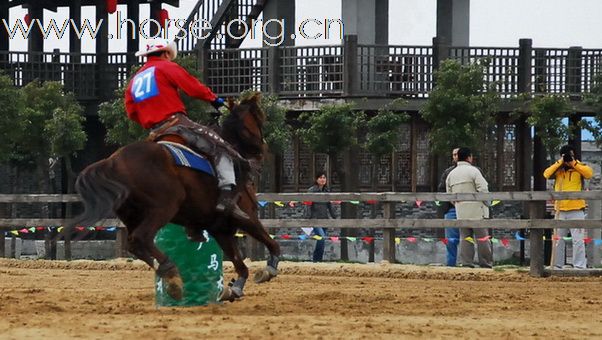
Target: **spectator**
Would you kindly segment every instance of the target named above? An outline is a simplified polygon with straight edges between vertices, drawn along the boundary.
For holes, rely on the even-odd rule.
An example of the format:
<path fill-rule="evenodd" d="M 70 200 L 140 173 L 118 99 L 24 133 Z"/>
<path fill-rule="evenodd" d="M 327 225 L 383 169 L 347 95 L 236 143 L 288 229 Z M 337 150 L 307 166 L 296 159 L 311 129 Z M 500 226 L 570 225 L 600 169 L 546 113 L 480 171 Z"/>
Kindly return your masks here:
<path fill-rule="evenodd" d="M 456 168 L 451 171 L 446 180 L 446 188 L 448 193 L 463 193 L 488 192 L 488 184 L 480 170 L 472 165 L 473 158 L 470 149 L 461 147 L 458 151 L 458 160 Z M 489 241 L 483 239 L 489 236 L 487 229 L 481 228 L 460 228 L 460 262 L 462 266 L 469 267 L 474 267 L 474 245 L 466 239 L 471 236 L 477 245 L 479 265 L 483 268 L 492 268 L 493 262 L 492 257 L 492 253 Z M 457 219 L 474 220 L 480 220 L 485 218 L 489 218 L 489 210 L 488 206 L 485 202 L 467 201 L 458 201 L 454 203 L 456 211 Z"/>
<path fill-rule="evenodd" d="M 311 219 L 328 219 L 330 218 L 335 219 L 335 214 L 331 202 L 314 202 L 308 206 L 306 216 Z M 322 238 L 316 242 L 316 246 L 313 253 L 313 262 L 321 262 L 323 258 L 326 236 L 326 229 L 322 227 L 316 226 L 312 229 L 314 234 Z M 308 192 L 314 193 L 325 192 L 330 192 L 327 183 L 327 178 L 325 173 L 318 173 L 315 178 L 314 185 L 309 188 Z"/>
<path fill-rule="evenodd" d="M 445 237 L 447 241 L 446 246 L 446 265 L 448 266 L 455 267 L 457 260 L 457 250 L 459 242 L 459 228 L 447 227 L 449 228 L 445 228 Z M 456 211 L 452 202 L 444 201 L 437 207 L 439 218 L 441 218 L 452 220 L 456 219 Z M 458 157 L 458 152 L 459 148 L 454 148 L 452 151 L 452 155 L 453 165 L 447 168 L 442 174 L 437 191 L 446 192 L 446 179 L 451 171 L 456 168 Z"/>
<path fill-rule="evenodd" d="M 579 161 L 574 148 L 568 144 L 559 149 L 561 158 L 546 169 L 543 174 L 546 179 L 554 178 L 554 191 L 579 191 L 583 190 L 584 184 L 584 179 L 588 179 L 592 177 L 594 169 Z M 585 212 L 586 204 L 585 200 L 560 200 L 555 202 L 554 206 L 555 212 L 555 218 L 561 220 L 581 220 L 585 219 Z M 585 269 L 587 265 L 584 240 L 585 230 L 581 228 L 570 228 L 570 232 L 572 237 L 573 253 L 573 268 L 580 269 Z M 568 234 L 569 229 L 561 228 L 556 230 L 556 241 L 554 245 L 555 250 L 554 254 L 553 265 L 555 269 L 561 269 L 565 263 L 565 242 L 563 238 Z"/>

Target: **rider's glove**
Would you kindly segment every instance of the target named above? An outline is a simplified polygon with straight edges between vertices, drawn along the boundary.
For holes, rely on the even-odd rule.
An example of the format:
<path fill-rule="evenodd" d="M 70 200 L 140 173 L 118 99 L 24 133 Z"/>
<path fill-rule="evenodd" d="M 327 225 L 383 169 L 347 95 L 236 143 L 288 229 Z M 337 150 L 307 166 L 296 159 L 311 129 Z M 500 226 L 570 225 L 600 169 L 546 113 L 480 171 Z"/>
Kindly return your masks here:
<path fill-rule="evenodd" d="M 219 111 L 219 109 L 223 106 L 225 106 L 225 100 L 223 98 L 217 97 L 211 104 L 215 109 Z"/>

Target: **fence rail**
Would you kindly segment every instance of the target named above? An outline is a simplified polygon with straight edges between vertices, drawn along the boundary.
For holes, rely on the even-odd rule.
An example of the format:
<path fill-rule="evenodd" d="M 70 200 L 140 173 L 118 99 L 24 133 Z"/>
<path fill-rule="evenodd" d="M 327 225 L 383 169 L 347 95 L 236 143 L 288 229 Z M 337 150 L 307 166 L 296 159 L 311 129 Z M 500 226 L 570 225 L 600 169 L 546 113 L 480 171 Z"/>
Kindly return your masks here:
<path fill-rule="evenodd" d="M 303 227 L 310 225 L 319 225 L 329 228 L 349 228 L 382 229 L 384 242 L 383 249 L 384 260 L 395 261 L 395 229 L 410 229 L 456 227 L 507 229 L 530 229 L 531 275 L 542 276 L 544 272 L 543 249 L 543 229 L 564 227 L 595 228 L 602 228 L 602 220 L 553 220 L 537 218 L 545 208 L 542 203 L 549 200 L 570 199 L 602 200 L 602 191 L 564 192 L 544 192 L 540 191 L 528 192 L 504 192 L 449 194 L 445 193 L 397 193 L 393 192 L 377 193 L 258 193 L 257 200 L 280 201 L 306 201 L 317 202 L 340 201 L 374 201 L 384 204 L 384 219 L 262 219 L 264 226 L 268 228 L 280 228 Z M 445 220 L 441 219 L 418 219 L 396 218 L 395 203 L 418 200 L 427 201 L 491 201 L 495 200 L 512 201 L 528 201 L 530 219 Z M 1 194 L 0 203 L 71 203 L 80 201 L 78 195 L 23 194 L 19 195 Z M 0 229 L 13 229 L 17 227 L 58 226 L 64 225 L 67 221 L 63 219 L 0 219 Z M 127 237 L 126 230 L 119 220 L 108 219 L 99 222 L 106 225 L 119 227 L 117 254 L 124 254 L 125 241 Z M 70 243 L 66 239 L 65 246 L 65 258 L 70 258 Z M 0 233 L 0 247 L 4 247 L 4 233 Z"/>

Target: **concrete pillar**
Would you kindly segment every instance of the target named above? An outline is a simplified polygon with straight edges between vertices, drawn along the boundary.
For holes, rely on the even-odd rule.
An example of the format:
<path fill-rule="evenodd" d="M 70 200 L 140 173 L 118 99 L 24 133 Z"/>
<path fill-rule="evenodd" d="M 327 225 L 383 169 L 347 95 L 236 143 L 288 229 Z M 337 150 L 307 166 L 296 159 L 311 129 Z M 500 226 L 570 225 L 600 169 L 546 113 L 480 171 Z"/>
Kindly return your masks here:
<path fill-rule="evenodd" d="M 294 46 L 295 44 L 294 39 L 290 39 L 292 34 L 296 33 L 295 20 L 295 0 L 280 0 L 278 1 L 268 1 L 263 11 L 263 21 L 264 25 L 269 19 L 283 20 L 284 34 L 281 46 Z M 265 27 L 266 31 L 266 35 L 262 38 L 273 45 L 279 42 L 282 39 L 270 39 L 266 36 L 278 37 L 281 32 L 279 32 L 281 27 L 276 23 L 271 23 Z M 266 45 L 265 40 L 262 44 Z M 258 35 L 260 32 L 256 32 Z"/>
<path fill-rule="evenodd" d="M 31 31 L 28 41 L 28 50 L 31 52 L 42 52 L 44 45 L 44 41 L 42 33 L 36 26 Z M 32 21 L 31 24 L 36 25 L 33 20 L 37 19 L 43 22 L 43 6 L 36 4 L 30 4 L 29 6 L 28 12 Z"/>
<path fill-rule="evenodd" d="M 80 63 L 81 44 L 81 40 L 77 36 L 72 25 L 69 40 L 69 52 L 72 53 L 71 60 L 72 63 Z M 81 0 L 72 0 L 69 7 L 69 16 L 77 26 L 81 23 Z"/>
<path fill-rule="evenodd" d="M 6 29 L 2 29 L 1 31 L 0 29 L 0 51 L 8 51 L 9 49 L 9 37 L 8 32 Z M 0 2 L 0 18 L 5 18 L 8 22 L 9 16 L 9 7 L 8 0 L 4 0 Z M 0 61 L 5 60 L 6 60 L 6 55 L 0 55 Z"/>
<path fill-rule="evenodd" d="M 388 44 L 388 34 L 389 0 L 342 0 L 342 18 L 344 25 L 344 35 L 357 35 L 358 39 L 358 44 Z"/>
<path fill-rule="evenodd" d="M 140 32 L 138 32 L 138 29 L 140 21 L 140 5 L 138 0 L 128 0 L 127 3 L 127 19 L 131 20 L 134 23 L 128 22 L 124 22 L 122 32 L 127 32 L 127 39 L 126 37 L 127 45 L 127 52 L 128 54 L 127 59 L 128 67 L 131 68 L 131 66 L 135 64 L 137 58 L 133 55 L 138 51 L 139 47 L 139 40 Z M 126 18 L 121 18 L 122 21 L 126 19 Z M 127 30 L 124 28 L 127 27 Z"/>
<path fill-rule="evenodd" d="M 469 46 L 470 10 L 470 0 L 437 0 L 437 22 L 436 27 L 437 37 L 443 37 L 453 46 Z"/>

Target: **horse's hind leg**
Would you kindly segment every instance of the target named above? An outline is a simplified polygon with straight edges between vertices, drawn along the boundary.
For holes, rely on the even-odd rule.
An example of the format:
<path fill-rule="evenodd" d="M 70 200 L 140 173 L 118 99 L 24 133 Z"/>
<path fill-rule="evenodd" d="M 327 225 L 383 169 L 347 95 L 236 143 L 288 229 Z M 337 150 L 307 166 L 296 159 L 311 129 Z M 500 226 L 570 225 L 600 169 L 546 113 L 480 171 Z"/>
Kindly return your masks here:
<path fill-rule="evenodd" d="M 244 263 L 241 255 L 236 245 L 234 236 L 230 234 L 216 233 L 214 237 L 226 255 L 232 262 L 238 275 L 237 279 L 233 282 L 231 286 L 224 286 L 224 290 L 219 300 L 226 301 L 224 300 L 233 301 L 244 295 L 244 287 L 249 274 L 248 268 Z"/>
<path fill-rule="evenodd" d="M 173 262 L 154 245 L 154 238 L 158 230 L 170 221 L 171 217 L 167 217 L 163 213 L 162 216 L 156 215 L 146 216 L 136 228 L 131 228 L 133 231 L 128 238 L 129 244 L 129 251 L 145 262 L 154 269 L 158 276 L 165 280 L 166 284 L 166 290 L 171 297 L 177 300 L 182 299 L 183 287 L 183 283 L 178 270 Z M 168 208 L 158 208 L 154 211 L 169 211 Z"/>
<path fill-rule="evenodd" d="M 266 267 L 261 271 L 255 272 L 254 281 L 257 283 L 261 283 L 269 281 L 278 274 L 278 265 L 281 252 L 279 244 L 273 239 L 272 239 L 259 221 L 255 219 L 253 225 L 241 225 L 241 229 L 246 232 L 252 237 L 266 246 L 270 254 L 268 258 Z"/>

